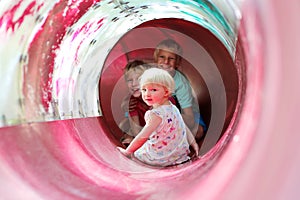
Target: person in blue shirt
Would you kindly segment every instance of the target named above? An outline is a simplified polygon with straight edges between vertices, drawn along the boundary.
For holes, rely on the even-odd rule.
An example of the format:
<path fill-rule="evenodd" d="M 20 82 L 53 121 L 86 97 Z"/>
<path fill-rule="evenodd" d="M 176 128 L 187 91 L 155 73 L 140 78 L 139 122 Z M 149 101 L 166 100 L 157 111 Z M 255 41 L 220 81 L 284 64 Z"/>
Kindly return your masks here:
<path fill-rule="evenodd" d="M 199 106 L 197 101 L 193 94 L 191 86 L 189 81 L 178 69 L 178 65 L 179 67 L 181 61 L 182 49 L 180 45 L 175 41 L 171 39 L 167 39 L 160 42 L 156 47 L 154 54 L 154 60 L 157 65 L 157 67 L 166 70 L 174 79 L 175 83 L 175 87 L 174 98 L 178 100 L 178 104 L 179 104 L 182 117 L 184 121 L 191 131 L 197 140 L 201 140 L 204 135 L 204 131 L 206 133 L 207 127 L 203 120 L 199 110 Z"/>

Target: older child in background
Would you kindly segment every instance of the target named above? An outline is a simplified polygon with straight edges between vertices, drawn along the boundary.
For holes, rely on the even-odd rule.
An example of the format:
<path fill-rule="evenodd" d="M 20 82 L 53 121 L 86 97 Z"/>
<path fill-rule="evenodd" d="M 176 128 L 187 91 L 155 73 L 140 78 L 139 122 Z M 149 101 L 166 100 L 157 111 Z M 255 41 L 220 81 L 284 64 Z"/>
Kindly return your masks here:
<path fill-rule="evenodd" d="M 146 124 L 126 149 L 118 147 L 119 151 L 126 156 L 130 156 L 133 154 L 135 158 L 147 164 L 155 166 L 170 166 L 182 163 L 190 159 L 189 154 L 190 153 L 189 146 L 191 145 L 195 152 L 196 156 L 198 156 L 199 147 L 194 137 L 189 129 L 185 124 L 181 115 L 177 107 L 169 101 L 169 97 L 171 96 L 175 86 L 172 76 L 164 70 L 156 68 L 152 68 L 146 70 L 141 77 L 140 81 L 140 85 L 143 99 L 147 105 L 152 107 L 152 109 L 146 112 L 145 117 Z"/>
<path fill-rule="evenodd" d="M 174 94 L 178 101 L 180 107 L 180 111 L 185 122 L 190 129 L 197 140 L 200 140 L 204 136 L 204 132 L 208 129 L 202 118 L 200 114 L 199 107 L 197 101 L 193 95 L 191 86 L 187 78 L 177 69 L 181 61 L 182 49 L 180 45 L 172 39 L 166 39 L 159 43 L 156 48 L 154 52 L 154 60 L 158 65 L 159 68 L 163 69 L 169 73 L 174 79 L 175 83 L 175 89 Z"/>
<path fill-rule="evenodd" d="M 132 140 L 139 132 L 145 124 L 144 115 L 146 111 L 150 108 L 142 99 L 140 91 L 139 82 L 139 78 L 147 68 L 151 67 L 140 60 L 133 60 L 126 65 L 124 71 L 124 77 L 127 84 L 128 89 L 129 93 L 123 100 L 121 107 L 125 113 L 125 118 L 120 122 L 119 126 L 125 134 L 121 139 L 121 143 L 127 146 Z"/>

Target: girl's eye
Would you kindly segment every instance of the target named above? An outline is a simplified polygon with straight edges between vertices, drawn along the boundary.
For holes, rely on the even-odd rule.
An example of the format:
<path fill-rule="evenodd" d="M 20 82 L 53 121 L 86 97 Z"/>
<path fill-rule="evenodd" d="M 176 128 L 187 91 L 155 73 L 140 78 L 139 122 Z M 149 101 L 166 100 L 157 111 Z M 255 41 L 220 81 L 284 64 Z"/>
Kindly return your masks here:
<path fill-rule="evenodd" d="M 154 90 L 154 92 L 158 90 L 156 89 L 152 89 L 153 92 Z"/>

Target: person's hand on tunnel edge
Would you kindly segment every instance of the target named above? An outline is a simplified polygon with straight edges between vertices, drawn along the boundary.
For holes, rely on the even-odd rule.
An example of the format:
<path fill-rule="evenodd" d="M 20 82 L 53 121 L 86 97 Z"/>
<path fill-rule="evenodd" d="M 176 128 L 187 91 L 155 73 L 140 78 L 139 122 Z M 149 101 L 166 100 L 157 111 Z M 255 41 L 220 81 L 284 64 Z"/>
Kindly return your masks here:
<path fill-rule="evenodd" d="M 191 145 L 195 152 L 195 156 L 198 157 L 199 155 L 199 146 L 196 141 L 195 139 L 190 145 Z"/>
<path fill-rule="evenodd" d="M 117 150 L 120 152 L 125 156 L 129 158 L 130 158 L 132 153 L 129 152 L 125 149 L 121 147 L 117 147 Z"/>

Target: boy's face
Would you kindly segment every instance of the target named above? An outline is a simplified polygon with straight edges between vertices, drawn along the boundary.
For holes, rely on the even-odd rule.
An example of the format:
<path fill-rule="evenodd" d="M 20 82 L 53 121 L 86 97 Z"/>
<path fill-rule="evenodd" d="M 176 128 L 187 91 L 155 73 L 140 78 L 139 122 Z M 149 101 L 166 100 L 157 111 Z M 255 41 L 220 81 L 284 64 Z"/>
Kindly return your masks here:
<path fill-rule="evenodd" d="M 159 50 L 157 57 L 157 61 L 158 67 L 159 68 L 166 70 L 172 77 L 175 75 L 175 70 L 177 66 L 177 55 L 169 51 L 163 50 Z"/>
<path fill-rule="evenodd" d="M 129 93 L 135 97 L 139 97 L 141 95 L 140 90 L 139 82 L 139 78 L 142 74 L 142 72 L 138 71 L 132 71 L 127 75 L 126 82 L 128 87 Z"/>

